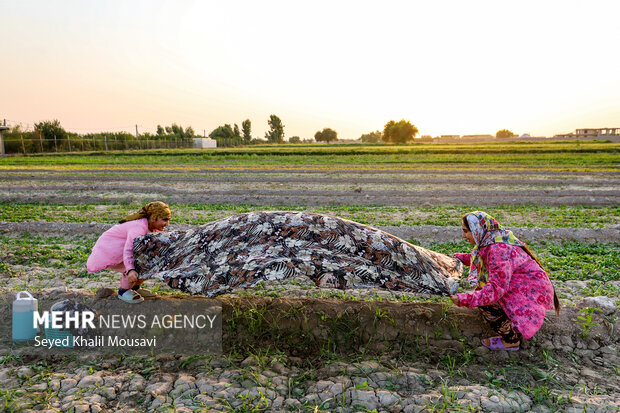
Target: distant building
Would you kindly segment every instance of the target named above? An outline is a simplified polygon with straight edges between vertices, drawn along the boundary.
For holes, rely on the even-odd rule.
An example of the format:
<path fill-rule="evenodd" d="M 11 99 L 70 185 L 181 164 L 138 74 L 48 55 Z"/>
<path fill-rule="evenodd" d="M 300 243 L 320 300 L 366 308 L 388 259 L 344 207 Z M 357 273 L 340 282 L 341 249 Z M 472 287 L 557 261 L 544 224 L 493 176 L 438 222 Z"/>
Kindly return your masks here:
<path fill-rule="evenodd" d="M 217 146 L 217 141 L 213 139 L 209 138 L 193 138 L 193 148 L 205 149 L 208 148 L 216 148 Z"/>
<path fill-rule="evenodd" d="M 11 129 L 8 127 L 3 125 L 1 126 L 0 127 L 0 155 L 4 155 L 5 153 L 5 149 L 4 142 L 2 134 L 3 134 L 3 131 Z"/>
<path fill-rule="evenodd" d="M 442 135 L 438 138 L 443 139 L 459 139 L 460 137 L 460 135 Z"/>
<path fill-rule="evenodd" d="M 460 138 L 463 140 L 474 140 L 481 141 L 490 140 L 494 140 L 495 136 L 487 134 L 482 134 L 478 135 L 464 135 Z"/>
<path fill-rule="evenodd" d="M 606 139 L 612 137 L 616 138 L 620 137 L 620 128 L 607 128 L 590 128 L 576 129 L 576 131 L 572 133 L 555 135 L 554 138 L 561 138 L 584 139 Z"/>

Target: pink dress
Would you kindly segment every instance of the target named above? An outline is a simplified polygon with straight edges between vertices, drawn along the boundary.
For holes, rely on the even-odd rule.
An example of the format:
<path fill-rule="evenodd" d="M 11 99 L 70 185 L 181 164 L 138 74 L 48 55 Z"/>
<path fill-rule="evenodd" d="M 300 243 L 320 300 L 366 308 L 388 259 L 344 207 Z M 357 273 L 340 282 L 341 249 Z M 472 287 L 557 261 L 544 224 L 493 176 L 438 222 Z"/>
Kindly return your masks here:
<path fill-rule="evenodd" d="M 554 308 L 553 304 L 554 290 L 547 274 L 521 247 L 503 243 L 494 243 L 479 249 L 479 253 L 484 263 L 488 276 L 488 283 L 480 289 L 470 293 L 458 294 L 459 304 L 470 308 L 498 303 L 512 322 L 514 327 L 522 334 L 525 339 L 530 339 L 540 328 L 544 321 L 546 311 Z M 470 254 L 454 254 L 466 265 L 470 265 Z"/>
<path fill-rule="evenodd" d="M 108 268 L 119 269 L 122 263 L 126 271 L 134 269 L 133 248 L 133 242 L 135 238 L 149 233 L 147 217 L 137 220 L 129 221 L 122 224 L 118 224 L 109 229 L 102 234 L 95 244 L 87 261 L 87 271 L 91 273 Z"/>

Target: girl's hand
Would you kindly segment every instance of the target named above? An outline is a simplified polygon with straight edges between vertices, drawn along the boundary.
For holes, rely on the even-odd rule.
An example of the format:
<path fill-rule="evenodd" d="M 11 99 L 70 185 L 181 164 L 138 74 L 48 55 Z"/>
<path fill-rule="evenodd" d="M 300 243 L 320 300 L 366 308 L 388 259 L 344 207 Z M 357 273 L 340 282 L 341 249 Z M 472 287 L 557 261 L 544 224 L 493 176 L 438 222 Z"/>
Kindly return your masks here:
<path fill-rule="evenodd" d="M 131 284 L 136 283 L 138 278 L 138 274 L 137 271 L 133 270 L 128 271 L 127 275 L 127 279 Z"/>
<path fill-rule="evenodd" d="M 455 305 L 459 306 L 459 299 L 457 295 L 453 295 L 451 296 L 450 297 L 450 298 Z"/>

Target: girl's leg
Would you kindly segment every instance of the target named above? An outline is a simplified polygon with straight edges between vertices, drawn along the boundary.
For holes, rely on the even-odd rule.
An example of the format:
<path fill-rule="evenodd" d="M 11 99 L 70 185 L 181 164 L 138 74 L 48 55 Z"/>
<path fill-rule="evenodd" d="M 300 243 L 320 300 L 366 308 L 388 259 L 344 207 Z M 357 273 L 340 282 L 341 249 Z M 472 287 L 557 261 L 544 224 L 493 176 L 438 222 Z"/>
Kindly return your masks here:
<path fill-rule="evenodd" d="M 124 272 L 123 272 L 120 283 L 120 288 L 124 290 L 127 290 L 132 288 L 134 284 L 129 281 L 128 278 L 127 274 Z"/>
<path fill-rule="evenodd" d="M 118 272 L 123 273 L 125 272 L 125 267 L 123 263 L 120 263 L 113 266 L 106 268 L 109 269 L 114 270 Z"/>
<path fill-rule="evenodd" d="M 122 274 L 120 283 L 120 287 L 121 289 L 126 290 L 132 288 L 135 284 L 130 283 L 127 277 L 125 269 L 124 263 L 120 263 L 118 264 L 107 268 L 109 269 L 117 271 Z"/>
<path fill-rule="evenodd" d="M 519 333 L 514 328 L 512 322 L 505 313 L 503 309 L 497 304 L 478 307 L 482 315 L 496 333 L 500 335 L 505 344 L 515 344 L 520 342 Z"/>

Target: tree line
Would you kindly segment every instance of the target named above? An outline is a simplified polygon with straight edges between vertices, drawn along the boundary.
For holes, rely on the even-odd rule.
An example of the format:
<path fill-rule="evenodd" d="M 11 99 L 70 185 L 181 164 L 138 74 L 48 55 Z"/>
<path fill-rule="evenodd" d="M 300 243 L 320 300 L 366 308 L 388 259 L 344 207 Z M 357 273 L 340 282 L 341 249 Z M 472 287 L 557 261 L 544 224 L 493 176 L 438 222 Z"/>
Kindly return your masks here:
<path fill-rule="evenodd" d="M 19 125 L 4 133 L 5 149 L 6 153 L 32 153 L 37 152 L 106 150 L 193 147 L 193 138 L 198 137 L 191 126 L 184 127 L 175 123 L 169 126 L 157 125 L 156 134 L 144 133 L 135 135 L 125 132 L 107 132 L 80 134 L 66 131 L 57 120 L 35 123 L 33 131 L 23 131 Z M 286 144 L 284 130 L 285 126 L 278 116 L 271 114 L 267 122 L 269 128 L 263 139 L 252 137 L 252 122 L 248 119 L 243 120 L 240 127 L 236 124 L 219 126 L 209 133 L 209 137 L 217 141 L 217 147 L 227 147 L 262 144 Z M 419 132 L 417 127 L 407 120 L 402 119 L 398 122 L 391 120 L 385 124 L 383 129 L 361 135 L 359 141 L 366 143 L 404 144 L 413 142 Z M 338 141 L 338 132 L 330 128 L 325 128 L 314 133 L 314 141 L 329 143 Z M 287 141 L 292 144 L 311 143 L 313 139 L 302 139 L 298 136 L 292 136 Z M 509 138 L 517 135 L 506 129 L 496 132 L 496 138 Z M 432 141 L 433 137 L 424 134 L 419 141 Z"/>
<path fill-rule="evenodd" d="M 32 131 L 24 130 L 18 124 L 2 134 L 6 153 L 68 152 L 79 151 L 169 148 L 184 148 L 192 146 L 195 133 L 191 127 L 184 128 L 176 124 L 163 127 L 158 124 L 156 135 L 147 132 L 136 135 L 125 132 L 105 132 L 81 134 L 65 130 L 58 120 L 36 122 Z"/>

